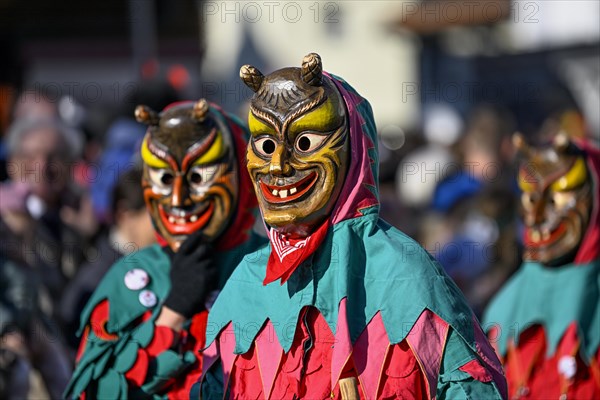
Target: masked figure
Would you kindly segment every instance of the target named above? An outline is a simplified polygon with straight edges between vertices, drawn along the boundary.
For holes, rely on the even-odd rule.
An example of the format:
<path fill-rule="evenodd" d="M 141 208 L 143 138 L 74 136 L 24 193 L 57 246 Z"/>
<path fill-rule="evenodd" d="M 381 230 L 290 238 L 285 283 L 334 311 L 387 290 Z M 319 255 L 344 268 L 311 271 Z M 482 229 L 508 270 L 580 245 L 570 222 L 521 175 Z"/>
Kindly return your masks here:
<path fill-rule="evenodd" d="M 370 104 L 341 79 L 323 72 L 319 55 L 306 55 L 300 68 L 284 68 L 264 77 L 255 67 L 243 66 L 240 77 L 254 91 L 249 114 L 251 137 L 247 155 L 249 169 L 271 244 L 247 256 L 233 274 L 210 313 L 205 356 L 207 371 L 201 382 L 203 399 L 222 398 L 225 392 L 233 398 L 311 399 L 336 398 L 433 398 L 437 395 L 444 398 L 501 398 L 506 386 L 499 362 L 462 295 L 436 262 L 415 242 L 379 218 L 377 178 L 378 162 L 376 131 Z"/>
<path fill-rule="evenodd" d="M 549 145 L 542 147 L 529 147 L 520 135 L 513 136 L 513 140 L 523 157 L 519 170 L 518 182 L 522 192 L 521 200 L 524 226 L 524 263 L 491 303 L 485 315 L 485 326 L 490 328 L 488 334 L 505 366 L 510 393 L 513 398 L 578 398 L 584 399 L 600 398 L 600 259 L 600 231 L 599 188 L 600 152 L 586 143 L 572 143 L 564 133 L 558 133 Z"/>
<path fill-rule="evenodd" d="M 158 244 L 139 250 L 135 249 L 111 268 L 87 304 L 81 317 L 81 341 L 76 370 L 65 394 L 69 398 L 122 398 L 152 395 L 156 398 L 188 398 L 192 385 L 200 375 L 202 365 L 197 352 L 204 346 L 207 312 L 213 297 L 245 254 L 252 251 L 265 242 L 252 232 L 256 202 L 248 172 L 238 166 L 247 145 L 247 131 L 241 124 L 215 106 L 201 100 L 195 103 L 190 102 L 176 103 L 158 114 L 143 105 L 136 108 L 136 118 L 149 126 L 141 147 L 144 197 L 156 231 Z"/>

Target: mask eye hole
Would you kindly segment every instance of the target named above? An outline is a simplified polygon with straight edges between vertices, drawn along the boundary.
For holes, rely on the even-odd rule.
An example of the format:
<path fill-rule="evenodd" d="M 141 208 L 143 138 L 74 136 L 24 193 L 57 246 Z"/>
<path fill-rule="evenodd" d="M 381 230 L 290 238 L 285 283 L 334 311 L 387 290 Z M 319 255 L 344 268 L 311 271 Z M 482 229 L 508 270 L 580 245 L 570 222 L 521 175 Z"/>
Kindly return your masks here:
<path fill-rule="evenodd" d="M 321 147 L 323 143 L 324 143 L 328 136 L 320 134 L 310 133 L 305 133 L 297 137 L 295 145 L 296 150 L 300 153 L 309 153 L 314 151 Z"/>
<path fill-rule="evenodd" d="M 191 168 L 188 174 L 188 181 L 192 190 L 196 191 L 200 191 L 201 189 L 211 185 L 216 175 L 220 165 L 196 165 Z"/>
<path fill-rule="evenodd" d="M 172 184 L 174 180 L 174 176 L 171 174 L 167 172 L 168 173 L 164 173 L 161 178 L 161 182 L 165 185 L 170 185 Z"/>
<path fill-rule="evenodd" d="M 276 141 L 269 137 L 260 137 L 253 140 L 254 144 L 254 147 L 258 153 L 264 157 L 268 157 L 272 155 L 275 151 L 276 147 Z"/>
<path fill-rule="evenodd" d="M 167 169 L 163 169 L 149 168 L 148 172 L 149 178 L 153 186 L 154 191 L 161 194 L 170 194 L 174 180 L 175 174 L 171 170 Z"/>
<path fill-rule="evenodd" d="M 193 171 L 190 175 L 190 183 L 195 184 L 199 184 L 202 182 L 202 178 L 201 174 L 195 171 Z"/>

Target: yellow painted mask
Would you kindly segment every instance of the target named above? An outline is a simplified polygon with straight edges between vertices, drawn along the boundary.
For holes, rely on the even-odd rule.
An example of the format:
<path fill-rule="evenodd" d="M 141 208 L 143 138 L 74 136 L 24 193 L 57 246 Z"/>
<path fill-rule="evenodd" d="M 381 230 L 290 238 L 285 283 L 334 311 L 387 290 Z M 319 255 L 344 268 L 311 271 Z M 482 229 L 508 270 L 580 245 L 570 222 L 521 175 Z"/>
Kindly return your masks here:
<path fill-rule="evenodd" d="M 305 57 L 301 68 L 284 68 L 264 77 L 255 67 L 243 66 L 240 73 L 242 79 L 255 93 L 252 99 L 248 120 L 251 137 L 247 153 L 248 170 L 253 181 L 258 200 L 265 222 L 281 233 L 295 237 L 306 237 L 315 231 L 329 216 L 341 191 L 349 161 L 347 113 L 342 97 L 328 77 L 323 76 L 320 57 L 313 53 Z"/>

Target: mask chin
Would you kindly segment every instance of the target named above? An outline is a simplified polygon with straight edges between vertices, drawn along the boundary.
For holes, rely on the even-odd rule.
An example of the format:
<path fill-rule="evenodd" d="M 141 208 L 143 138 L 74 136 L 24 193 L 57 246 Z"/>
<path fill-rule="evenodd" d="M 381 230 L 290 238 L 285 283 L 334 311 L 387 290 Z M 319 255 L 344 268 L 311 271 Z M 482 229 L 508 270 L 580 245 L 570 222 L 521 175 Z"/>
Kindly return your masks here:
<path fill-rule="evenodd" d="M 540 260 L 543 265 L 550 267 L 559 267 L 563 265 L 571 263 L 574 259 L 577 253 L 577 246 L 563 254 L 550 259 L 546 261 Z"/>

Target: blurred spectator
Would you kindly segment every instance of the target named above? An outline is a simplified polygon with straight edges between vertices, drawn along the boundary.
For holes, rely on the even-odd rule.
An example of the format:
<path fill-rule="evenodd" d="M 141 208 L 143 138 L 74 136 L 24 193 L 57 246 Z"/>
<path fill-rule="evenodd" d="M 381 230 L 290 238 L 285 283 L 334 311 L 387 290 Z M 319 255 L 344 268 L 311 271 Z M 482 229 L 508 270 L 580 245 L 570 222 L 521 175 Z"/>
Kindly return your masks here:
<path fill-rule="evenodd" d="M 121 117 L 116 120 L 110 127 L 106 135 L 104 149 L 99 161 L 97 174 L 97 178 L 91 183 L 91 194 L 96 218 L 102 222 L 107 223 L 111 216 L 111 208 L 110 199 L 112 191 L 120 175 L 132 167 L 139 150 L 145 131 L 145 127 L 134 120 L 133 118 Z"/>
<path fill-rule="evenodd" d="M 515 130 L 509 113 L 488 106 L 478 106 L 468 119 L 465 133 L 453 147 L 454 156 L 459 162 L 459 167 L 438 182 L 431 203 L 432 216 L 424 221 L 421 239 L 427 249 L 431 250 L 451 277 L 455 280 L 464 292 L 476 312 L 481 310 L 502 281 L 512 273 L 518 264 L 517 249 L 515 245 L 515 194 L 512 188 L 513 174 L 510 165 L 512 154 L 509 135 Z M 491 273 L 496 281 L 490 282 L 487 278 Z"/>
<path fill-rule="evenodd" d="M 58 118 L 59 115 L 56 101 L 52 101 L 38 90 L 34 89 L 27 89 L 21 93 L 15 102 L 13 110 L 13 120 L 34 119 L 51 119 Z"/>
<path fill-rule="evenodd" d="M 0 241 L 0 317 L 0 397 L 5 398 L 27 398 L 29 391 L 29 379 L 33 368 L 40 371 L 47 390 L 52 398 L 59 398 L 71 374 L 71 367 L 60 333 L 51 317 L 51 301 L 42 283 L 42 278 L 40 269 L 32 267 L 30 253 L 25 248 L 36 244 L 32 237 L 34 221 L 26 210 L 26 199 L 29 194 L 29 186 L 19 182 L 7 182 L 0 185 L 0 225 L 2 234 Z"/>
<path fill-rule="evenodd" d="M 146 207 L 141 186 L 141 170 L 136 168 L 123 173 L 119 178 L 112 194 L 111 212 L 113 223 L 108 234 L 100 235 L 96 244 L 96 256 L 81 267 L 73 279 L 66 287 L 60 306 L 60 316 L 64 323 L 67 339 L 74 349 L 78 346 L 79 341 L 75 334 L 79 326 L 79 316 L 87 301 L 106 272 L 115 261 L 125 255 L 134 252 L 155 242 L 154 230 Z"/>
<path fill-rule="evenodd" d="M 10 183 L 6 189 L 7 196 L 19 186 L 24 185 L 27 192 L 24 202 L 27 214 L 31 217 L 31 222 L 26 230 L 29 237 L 18 246 L 23 252 L 28 264 L 39 271 L 54 300 L 58 299 L 66 279 L 73 274 L 83 258 L 87 241 L 96 232 L 97 226 L 89 197 L 72 183 L 71 168 L 81 151 L 82 141 L 79 132 L 72 130 L 56 119 L 23 117 L 14 121 L 8 132 L 7 141 L 9 156 L 7 167 Z M 8 229 L 2 236 L 6 235 L 9 242 L 16 240 Z"/>

